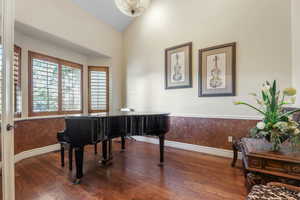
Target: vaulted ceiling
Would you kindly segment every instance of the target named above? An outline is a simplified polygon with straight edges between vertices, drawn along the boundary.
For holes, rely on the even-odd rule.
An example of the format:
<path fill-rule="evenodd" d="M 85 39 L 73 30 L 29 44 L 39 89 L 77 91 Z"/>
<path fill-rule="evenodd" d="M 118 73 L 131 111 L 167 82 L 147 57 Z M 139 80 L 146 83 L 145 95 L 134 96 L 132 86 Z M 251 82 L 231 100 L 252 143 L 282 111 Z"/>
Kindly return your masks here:
<path fill-rule="evenodd" d="M 109 24 L 117 30 L 121 32 L 130 24 L 133 19 L 121 13 L 116 6 L 114 2 L 114 0 L 72 0 L 77 4 L 83 9 L 93 15 L 97 18 L 105 23 Z"/>

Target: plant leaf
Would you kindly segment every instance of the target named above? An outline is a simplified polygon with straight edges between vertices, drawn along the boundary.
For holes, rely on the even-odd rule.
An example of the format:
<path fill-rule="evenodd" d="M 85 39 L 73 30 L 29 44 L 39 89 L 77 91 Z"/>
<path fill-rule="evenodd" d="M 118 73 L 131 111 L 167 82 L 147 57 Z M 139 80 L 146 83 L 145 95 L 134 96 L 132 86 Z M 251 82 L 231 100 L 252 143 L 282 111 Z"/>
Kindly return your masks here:
<path fill-rule="evenodd" d="M 297 112 L 300 112 L 300 109 L 295 109 L 297 110 L 290 111 L 283 114 L 279 116 L 279 119 L 283 117 L 285 117 Z"/>
<path fill-rule="evenodd" d="M 239 105 L 245 105 L 249 107 L 254 109 L 260 113 L 264 115 L 266 115 L 266 113 L 265 113 L 261 110 L 247 103 L 243 102 L 237 102 L 234 104 Z"/>

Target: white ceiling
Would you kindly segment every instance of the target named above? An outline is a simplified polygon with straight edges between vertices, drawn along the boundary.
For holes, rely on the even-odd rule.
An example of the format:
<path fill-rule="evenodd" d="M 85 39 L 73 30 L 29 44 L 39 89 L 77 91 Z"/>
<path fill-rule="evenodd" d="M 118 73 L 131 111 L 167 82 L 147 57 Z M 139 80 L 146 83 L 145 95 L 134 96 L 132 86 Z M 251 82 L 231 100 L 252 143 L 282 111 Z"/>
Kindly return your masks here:
<path fill-rule="evenodd" d="M 133 19 L 121 13 L 116 6 L 114 2 L 114 0 L 72 0 L 76 3 L 83 9 L 93 15 L 97 18 L 105 23 L 109 24 L 117 30 L 121 32 L 130 24 Z"/>

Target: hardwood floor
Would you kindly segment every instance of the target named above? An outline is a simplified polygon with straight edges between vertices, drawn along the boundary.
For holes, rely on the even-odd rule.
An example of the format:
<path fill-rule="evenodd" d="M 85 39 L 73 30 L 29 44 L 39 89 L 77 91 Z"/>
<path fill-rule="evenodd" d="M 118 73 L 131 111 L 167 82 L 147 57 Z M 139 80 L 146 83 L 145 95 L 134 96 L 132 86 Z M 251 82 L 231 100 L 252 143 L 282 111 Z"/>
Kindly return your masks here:
<path fill-rule="evenodd" d="M 165 166 L 162 168 L 158 167 L 159 154 L 157 145 L 138 142 L 130 142 L 126 147 L 126 152 L 120 153 L 120 144 L 114 142 L 114 160 L 113 165 L 103 168 L 98 164 L 99 154 L 94 156 L 92 145 L 85 154 L 84 169 L 85 175 L 80 185 L 73 185 L 71 181 L 75 171 L 69 172 L 67 164 L 65 168 L 60 167 L 59 153 L 55 152 L 21 161 L 16 166 L 16 200 L 23 200 L 104 200 L 234 200 L 245 199 L 246 192 L 242 170 L 230 167 L 230 159 L 211 156 L 194 152 L 179 150 L 171 148 L 166 148 L 165 159 Z"/>

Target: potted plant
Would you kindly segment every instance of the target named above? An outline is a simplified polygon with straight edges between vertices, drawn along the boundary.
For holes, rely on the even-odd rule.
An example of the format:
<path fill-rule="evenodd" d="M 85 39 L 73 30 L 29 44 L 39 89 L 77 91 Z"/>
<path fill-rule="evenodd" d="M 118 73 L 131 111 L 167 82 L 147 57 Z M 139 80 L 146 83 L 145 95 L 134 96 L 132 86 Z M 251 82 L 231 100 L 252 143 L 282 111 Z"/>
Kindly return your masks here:
<path fill-rule="evenodd" d="M 284 111 L 284 106 L 294 104 L 295 100 L 296 90 L 293 88 L 286 88 L 282 93 L 277 89 L 277 85 L 275 80 L 271 85 L 267 80 L 263 85 L 261 96 L 254 93 L 250 94 L 255 97 L 258 107 L 249 104 L 244 102 L 235 102 L 236 105 L 245 105 L 257 111 L 264 116 L 263 117 L 262 121 L 258 122 L 256 126 L 250 130 L 251 137 L 258 138 L 264 138 L 271 142 L 273 151 L 278 151 L 280 148 L 280 144 L 289 139 L 293 146 L 300 143 L 300 135 L 299 124 L 292 119 L 292 114 L 300 111 L 300 109 L 295 110 L 287 112 Z"/>

